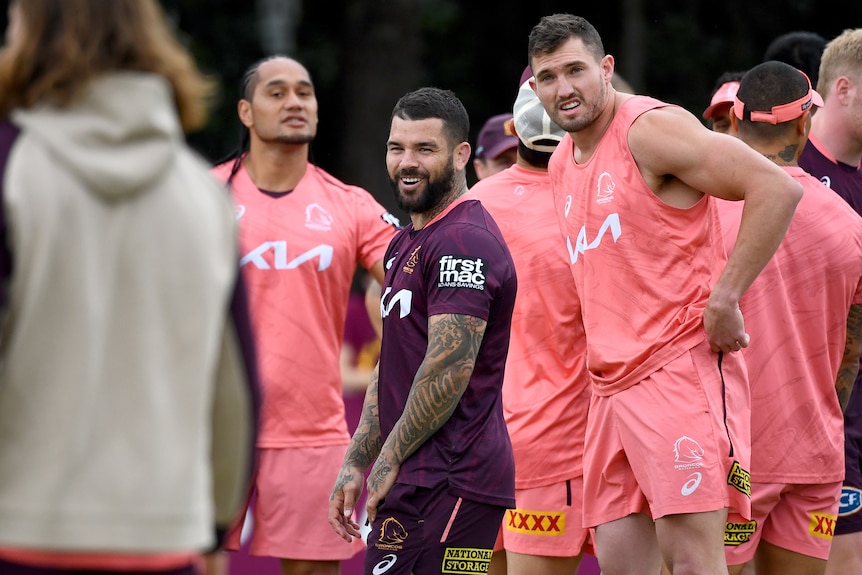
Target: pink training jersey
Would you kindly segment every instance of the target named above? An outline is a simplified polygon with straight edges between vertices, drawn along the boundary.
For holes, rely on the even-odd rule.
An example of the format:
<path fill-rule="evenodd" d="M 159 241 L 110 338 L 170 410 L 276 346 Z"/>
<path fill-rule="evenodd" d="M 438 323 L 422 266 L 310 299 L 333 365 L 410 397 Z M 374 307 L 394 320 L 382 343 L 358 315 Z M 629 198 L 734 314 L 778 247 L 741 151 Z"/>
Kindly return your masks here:
<path fill-rule="evenodd" d="M 844 475 L 843 418 L 836 394 L 835 384 L 845 345 L 847 318 L 851 304 L 862 304 L 862 220 L 843 199 L 798 167 L 784 167 L 786 171 L 804 187 L 804 195 L 797 207 L 788 231 L 776 253 L 742 298 L 740 305 L 752 343 L 744 352 L 749 374 L 752 398 L 752 480 L 764 483 L 828 483 L 841 481 Z M 719 212 L 727 251 L 732 251 L 738 233 L 743 202 L 718 201 Z"/>
<path fill-rule="evenodd" d="M 581 304 L 587 341 L 587 365 L 593 380 L 595 394 L 607 396 L 628 388 L 705 339 L 702 316 L 711 288 L 727 263 L 714 198 L 706 195 L 691 208 L 683 209 L 667 205 L 651 191 L 641 175 L 626 141 L 631 124 L 643 113 L 668 104 L 647 97 L 634 96 L 624 100 L 591 158 L 581 165 L 574 162 L 572 138 L 567 135 L 558 146 L 549 165 L 557 213 Z"/>
<path fill-rule="evenodd" d="M 366 190 L 345 184 L 314 165 L 308 164 L 307 171 L 294 190 L 276 197 L 257 189 L 243 166 L 232 180 L 232 192 L 240 225 L 241 267 L 248 290 L 251 318 L 256 340 L 263 396 L 258 446 L 266 448 L 309 447 L 343 444 L 349 441 L 345 420 L 339 359 L 350 287 L 358 262 L 367 268 L 381 260 L 397 226 L 397 221 Z M 216 166 L 213 173 L 226 182 L 232 162 Z"/>
<path fill-rule="evenodd" d="M 512 320 L 511 336 L 503 386 L 503 408 L 514 451 L 517 489 L 529 489 L 567 480 L 582 474 L 584 442 L 590 395 L 590 383 L 585 363 L 585 341 L 579 303 L 557 223 L 548 173 L 515 166 L 477 182 L 470 191 L 471 196 L 480 200 L 500 228 L 514 261 L 519 283 Z"/>

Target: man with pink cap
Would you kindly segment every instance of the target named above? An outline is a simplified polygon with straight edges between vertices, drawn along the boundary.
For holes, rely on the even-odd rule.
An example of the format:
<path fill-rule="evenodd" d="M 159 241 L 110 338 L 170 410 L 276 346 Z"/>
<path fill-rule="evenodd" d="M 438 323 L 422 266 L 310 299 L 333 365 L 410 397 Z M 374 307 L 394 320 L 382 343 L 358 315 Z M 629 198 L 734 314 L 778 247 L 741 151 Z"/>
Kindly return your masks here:
<path fill-rule="evenodd" d="M 781 245 L 739 302 L 753 344 L 744 350 L 751 391 L 751 520 L 730 513 L 725 534 L 725 550 L 731 575 L 741 573 L 745 564 L 754 561 L 758 575 L 811 575 L 825 572 L 838 511 L 844 472 L 842 416 L 852 389 L 862 348 L 862 221 L 846 202 L 798 166 L 797 160 L 806 144 L 812 112 L 824 103 L 804 73 L 785 63 L 772 61 L 753 67 L 742 79 L 733 107 L 733 123 L 740 139 L 781 167 L 803 187 L 804 193 Z M 740 203 L 722 201 L 718 207 L 727 252 L 734 251 L 743 211 Z"/>

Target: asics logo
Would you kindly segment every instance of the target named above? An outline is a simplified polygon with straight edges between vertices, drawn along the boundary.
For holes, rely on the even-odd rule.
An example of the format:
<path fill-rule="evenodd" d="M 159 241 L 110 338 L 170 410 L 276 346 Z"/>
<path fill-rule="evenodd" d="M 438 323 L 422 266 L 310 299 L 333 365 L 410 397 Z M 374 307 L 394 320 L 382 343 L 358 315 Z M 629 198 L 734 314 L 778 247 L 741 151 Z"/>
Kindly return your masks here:
<path fill-rule="evenodd" d="M 681 494 L 686 497 L 690 495 L 698 488 L 701 483 L 702 479 L 702 474 L 699 472 L 695 472 L 688 476 L 690 479 L 682 486 L 681 490 Z"/>
<path fill-rule="evenodd" d="M 373 575 L 381 575 L 387 572 L 397 561 L 397 556 L 394 554 L 388 554 L 383 557 L 383 559 L 374 566 L 372 570 Z"/>

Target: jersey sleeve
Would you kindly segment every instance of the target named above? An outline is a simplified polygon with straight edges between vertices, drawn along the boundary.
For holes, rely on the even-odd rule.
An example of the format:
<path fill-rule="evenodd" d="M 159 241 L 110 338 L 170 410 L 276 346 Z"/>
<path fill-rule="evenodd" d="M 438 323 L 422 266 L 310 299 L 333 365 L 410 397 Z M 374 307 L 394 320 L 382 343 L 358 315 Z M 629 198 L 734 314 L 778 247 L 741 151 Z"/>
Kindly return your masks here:
<path fill-rule="evenodd" d="M 366 269 L 370 269 L 374 264 L 382 259 L 391 240 L 401 226 L 399 220 L 384 207 L 367 191 L 359 189 L 359 199 L 356 206 L 356 215 L 358 226 L 358 255 L 359 261 Z"/>
<path fill-rule="evenodd" d="M 512 261 L 495 236 L 487 230 L 474 225 L 453 225 L 446 228 L 445 234 L 439 234 L 434 246 L 433 256 L 426 261 L 430 269 L 426 270 L 427 286 L 428 316 L 443 314 L 469 315 L 488 321 L 499 292 L 507 285 L 515 281 Z"/>

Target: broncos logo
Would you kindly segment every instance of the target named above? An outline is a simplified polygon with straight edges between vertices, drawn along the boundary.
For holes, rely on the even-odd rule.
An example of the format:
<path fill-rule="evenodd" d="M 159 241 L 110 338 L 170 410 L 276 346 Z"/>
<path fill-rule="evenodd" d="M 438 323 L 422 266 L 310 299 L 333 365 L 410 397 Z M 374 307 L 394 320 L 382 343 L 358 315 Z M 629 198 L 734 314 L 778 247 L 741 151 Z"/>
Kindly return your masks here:
<path fill-rule="evenodd" d="M 675 461 L 681 463 L 699 461 L 703 459 L 704 451 L 702 447 L 692 438 L 686 436 L 682 436 L 675 442 L 674 447 Z"/>
<path fill-rule="evenodd" d="M 379 542 L 392 545 L 393 544 L 399 544 L 404 542 L 408 535 L 402 524 L 393 517 L 389 517 L 382 522 L 380 533 Z"/>
<path fill-rule="evenodd" d="M 613 179 L 609 173 L 603 172 L 599 177 L 597 194 L 598 200 L 607 200 L 613 195 L 616 185 Z"/>

